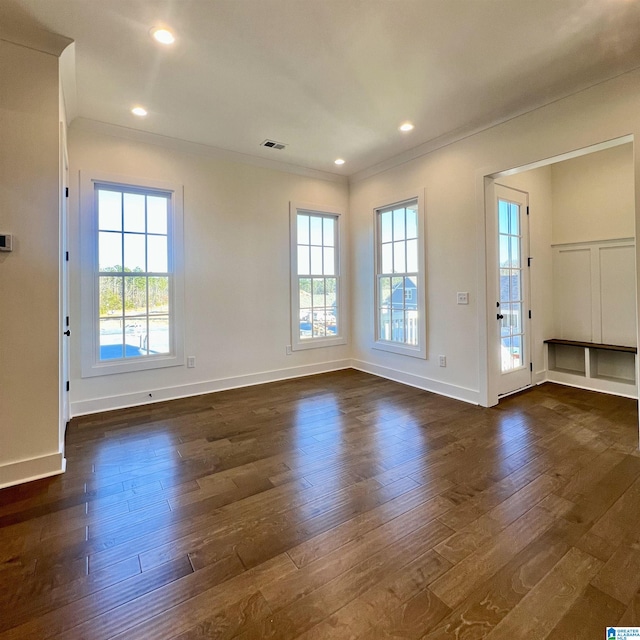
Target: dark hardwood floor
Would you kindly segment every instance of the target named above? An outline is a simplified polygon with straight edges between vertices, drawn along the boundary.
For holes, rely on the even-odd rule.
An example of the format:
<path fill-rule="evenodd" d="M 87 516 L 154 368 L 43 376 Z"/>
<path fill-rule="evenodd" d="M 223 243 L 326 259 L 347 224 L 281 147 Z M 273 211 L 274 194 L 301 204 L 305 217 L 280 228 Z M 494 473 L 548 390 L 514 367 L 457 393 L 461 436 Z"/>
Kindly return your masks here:
<path fill-rule="evenodd" d="M 67 434 L 67 474 L 0 491 L 0 639 L 263 639 L 542 639 L 603 638 L 606 625 L 640 625 L 640 457 L 637 450 L 638 419 L 635 401 L 547 384 L 512 397 L 486 410 L 351 370 L 73 419 Z"/>

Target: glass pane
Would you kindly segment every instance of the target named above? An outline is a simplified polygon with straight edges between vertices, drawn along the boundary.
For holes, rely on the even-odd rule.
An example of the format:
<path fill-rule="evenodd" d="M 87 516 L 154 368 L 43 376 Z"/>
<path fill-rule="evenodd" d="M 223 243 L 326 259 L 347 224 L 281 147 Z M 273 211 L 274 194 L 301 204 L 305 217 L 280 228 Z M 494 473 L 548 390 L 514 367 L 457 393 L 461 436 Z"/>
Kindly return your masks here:
<path fill-rule="evenodd" d="M 510 296 L 511 300 L 516 301 L 521 300 L 521 290 L 520 286 L 521 276 L 521 270 L 510 270 Z"/>
<path fill-rule="evenodd" d="M 509 234 L 509 203 L 503 200 L 498 200 L 498 230 L 499 234 Z"/>
<path fill-rule="evenodd" d="M 107 190 L 98 190 L 98 194 L 99 230 L 105 230 L 122 231 L 122 197 L 121 193 Z"/>
<path fill-rule="evenodd" d="M 316 216 L 310 216 L 310 243 L 313 245 L 322 246 L 322 217 Z"/>
<path fill-rule="evenodd" d="M 168 272 L 168 261 L 167 240 L 167 236 L 148 235 L 147 238 L 148 247 L 147 260 L 147 270 L 150 272 L 157 272 L 164 273 Z"/>
<path fill-rule="evenodd" d="M 337 278 L 325 278 L 325 304 L 329 311 L 334 311 L 337 305 Z"/>
<path fill-rule="evenodd" d="M 379 317 L 379 338 L 387 341 L 391 340 L 391 322 L 390 313 L 391 313 L 389 309 L 384 308 L 380 310 Z"/>
<path fill-rule="evenodd" d="M 418 235 L 417 230 L 417 208 L 410 207 L 406 209 L 406 235 L 407 239 L 417 238 Z"/>
<path fill-rule="evenodd" d="M 135 358 L 143 355 L 147 355 L 147 321 L 146 317 L 128 317 L 125 321 L 125 329 L 124 333 L 125 341 L 125 358 Z"/>
<path fill-rule="evenodd" d="M 407 276 L 404 280 L 404 293 L 405 307 L 408 309 L 417 309 L 417 291 L 415 279 Z"/>
<path fill-rule="evenodd" d="M 168 316 L 154 317 L 149 319 L 148 350 L 151 355 L 156 354 L 166 354 L 170 353 L 170 341 L 169 320 Z"/>
<path fill-rule="evenodd" d="M 317 312 L 319 313 L 314 312 L 313 333 L 313 337 L 325 337 L 325 331 L 324 312 Z"/>
<path fill-rule="evenodd" d="M 124 271 L 145 271 L 145 235 L 141 234 L 127 234 L 124 234 Z"/>
<path fill-rule="evenodd" d="M 298 275 L 310 275 L 310 255 L 308 246 L 298 246 L 298 250 L 297 267 Z"/>
<path fill-rule="evenodd" d="M 508 269 L 500 269 L 500 302 L 508 302 L 510 299 L 510 277 L 511 271 Z"/>
<path fill-rule="evenodd" d="M 379 280 L 379 305 L 389 307 L 391 304 L 391 277 L 381 277 Z"/>
<path fill-rule="evenodd" d="M 122 268 L 122 234 L 114 232 L 99 232 L 99 271 L 120 271 Z"/>
<path fill-rule="evenodd" d="M 519 249 L 520 245 L 520 237 L 510 237 L 510 254 L 511 266 L 516 267 L 520 267 L 520 253 Z"/>
<path fill-rule="evenodd" d="M 309 244 L 309 216 L 300 214 L 298 214 L 297 221 L 297 244 Z"/>
<path fill-rule="evenodd" d="M 403 208 L 393 211 L 393 237 L 394 241 L 405 240 L 405 209 Z"/>
<path fill-rule="evenodd" d="M 380 224 L 381 242 L 384 243 L 391 242 L 393 238 L 392 237 L 392 214 L 390 210 L 380 214 Z"/>
<path fill-rule="evenodd" d="M 404 308 L 404 279 L 401 277 L 395 277 L 391 279 L 392 292 L 391 295 L 391 306 L 395 308 Z"/>
<path fill-rule="evenodd" d="M 336 307 L 326 308 L 326 332 L 327 336 L 336 336 L 338 332 L 337 330 L 337 326 Z"/>
<path fill-rule="evenodd" d="M 324 256 L 324 275 L 335 275 L 335 250 L 333 247 L 323 248 Z"/>
<path fill-rule="evenodd" d="M 414 273 L 418 273 L 418 247 L 417 240 L 409 240 L 406 244 L 406 249 L 407 253 L 406 258 L 407 263 L 406 268 L 407 272 Z"/>
<path fill-rule="evenodd" d="M 311 278 L 299 278 L 299 307 L 301 311 L 306 308 L 310 308 L 312 306 L 311 299 Z"/>
<path fill-rule="evenodd" d="M 100 347 L 99 358 L 101 361 L 117 359 L 124 357 L 123 348 L 123 318 L 108 318 L 99 320 L 99 333 Z"/>
<path fill-rule="evenodd" d="M 146 289 L 147 285 L 146 277 L 142 276 L 126 276 L 124 280 L 125 284 L 125 315 L 146 315 L 147 311 L 147 293 Z"/>
<path fill-rule="evenodd" d="M 405 312 L 406 334 L 406 343 L 412 345 L 418 345 L 418 312 L 415 310 L 408 310 Z"/>
<path fill-rule="evenodd" d="M 500 308 L 500 314 L 504 315 L 500 322 L 501 336 L 511 336 L 510 316 L 511 317 L 511 304 L 502 304 Z"/>
<path fill-rule="evenodd" d="M 519 205 L 510 202 L 509 207 L 509 217 L 510 219 L 509 224 L 510 234 L 515 235 L 519 235 L 519 209 L 520 209 Z"/>
<path fill-rule="evenodd" d="M 300 320 L 299 324 L 300 338 L 304 339 L 312 337 L 312 309 L 308 308 L 300 308 Z M 309 299 L 310 301 L 310 294 Z"/>
<path fill-rule="evenodd" d="M 512 304 L 510 309 L 509 318 L 509 324 L 512 333 L 522 333 L 522 304 Z"/>
<path fill-rule="evenodd" d="M 405 342 L 404 323 L 404 311 L 401 309 L 393 309 L 391 313 L 392 313 L 392 335 L 391 340 L 395 342 Z"/>
<path fill-rule="evenodd" d="M 393 273 L 393 261 L 392 263 L 393 254 L 392 243 L 382 244 L 381 259 L 381 273 Z"/>
<path fill-rule="evenodd" d="M 123 194 L 124 204 L 124 230 L 131 232 L 145 232 L 145 195 L 125 193 Z"/>
<path fill-rule="evenodd" d="M 120 316 L 123 314 L 123 279 L 119 276 L 99 276 L 99 313 L 101 317 Z"/>
<path fill-rule="evenodd" d="M 167 230 L 168 198 L 159 196 L 147 196 L 147 232 L 167 235 Z"/>
<path fill-rule="evenodd" d="M 149 314 L 169 314 L 169 277 L 148 277 L 148 302 Z"/>
<path fill-rule="evenodd" d="M 514 367 L 512 356 L 512 343 L 510 337 L 506 337 L 501 339 L 501 368 L 502 372 L 511 371 Z"/>
<path fill-rule="evenodd" d="M 394 250 L 394 256 L 393 273 L 402 273 L 406 272 L 405 245 L 404 240 L 399 242 L 393 242 Z"/>
<path fill-rule="evenodd" d="M 312 303 L 314 308 L 319 307 L 325 307 L 325 283 L 323 278 L 314 278 L 312 282 Z"/>
<path fill-rule="evenodd" d="M 323 245 L 333 247 L 335 244 L 335 221 L 333 218 L 325 217 L 323 220 Z"/>
<path fill-rule="evenodd" d="M 508 236 L 499 236 L 499 263 L 500 267 L 509 267 L 509 240 Z"/>
<path fill-rule="evenodd" d="M 311 260 L 311 274 L 316 275 L 323 275 L 323 251 L 322 247 L 310 246 Z"/>

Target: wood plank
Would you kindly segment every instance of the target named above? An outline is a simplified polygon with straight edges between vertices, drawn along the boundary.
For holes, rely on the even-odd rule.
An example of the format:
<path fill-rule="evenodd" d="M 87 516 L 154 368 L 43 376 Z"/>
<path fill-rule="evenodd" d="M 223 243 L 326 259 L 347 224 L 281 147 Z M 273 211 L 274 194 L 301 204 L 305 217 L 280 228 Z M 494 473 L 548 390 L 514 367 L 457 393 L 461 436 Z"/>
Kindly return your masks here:
<path fill-rule="evenodd" d="M 602 565 L 600 561 L 578 549 L 572 548 L 540 582 L 522 600 L 487 636 L 487 640 L 510 640 L 515 637 L 525 637 L 529 640 L 544 639 L 549 635 L 549 631 L 564 617 L 585 590 L 589 582 L 597 573 Z"/>

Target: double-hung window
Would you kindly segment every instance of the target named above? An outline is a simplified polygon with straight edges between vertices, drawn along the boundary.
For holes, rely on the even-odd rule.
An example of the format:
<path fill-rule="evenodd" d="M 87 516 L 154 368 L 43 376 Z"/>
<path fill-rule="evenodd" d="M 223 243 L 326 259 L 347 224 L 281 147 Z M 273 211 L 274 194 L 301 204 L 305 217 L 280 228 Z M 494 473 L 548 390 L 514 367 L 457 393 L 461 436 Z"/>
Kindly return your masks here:
<path fill-rule="evenodd" d="M 426 359 L 426 322 L 425 313 L 423 196 L 419 195 L 393 204 L 374 208 L 376 249 L 375 254 L 376 279 L 375 310 L 375 348 Z"/>
<path fill-rule="evenodd" d="M 87 205 L 83 236 L 87 269 L 83 269 L 83 377 L 184 364 L 181 334 L 181 276 L 179 272 L 181 240 L 181 209 L 178 189 L 155 185 L 136 185 L 108 180 L 93 179 L 84 183 L 83 199 Z"/>
<path fill-rule="evenodd" d="M 299 205 L 292 203 L 290 208 L 291 232 L 292 349 L 295 350 L 334 345 L 346 343 L 340 267 L 340 213 L 323 207 Z"/>

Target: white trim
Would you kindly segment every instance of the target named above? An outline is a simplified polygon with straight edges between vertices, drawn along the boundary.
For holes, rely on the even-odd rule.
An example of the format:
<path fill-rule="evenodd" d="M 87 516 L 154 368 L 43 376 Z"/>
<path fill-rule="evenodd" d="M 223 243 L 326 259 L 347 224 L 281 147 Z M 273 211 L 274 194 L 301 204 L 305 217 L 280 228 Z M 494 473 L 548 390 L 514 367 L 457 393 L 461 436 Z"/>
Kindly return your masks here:
<path fill-rule="evenodd" d="M 66 469 L 66 460 L 61 452 L 57 452 L 34 458 L 26 459 L 5 464 L 0 466 L 0 489 L 11 486 L 47 477 L 64 473 Z"/>
<path fill-rule="evenodd" d="M 439 381 L 376 364 L 358 360 L 352 360 L 351 368 L 406 385 L 471 404 L 478 405 L 480 400 L 479 391 Z"/>
<path fill-rule="evenodd" d="M 426 297 L 426 286 L 427 276 L 426 272 L 425 189 L 420 188 L 390 202 L 373 207 L 373 239 L 374 243 L 373 252 L 373 285 L 374 289 L 373 296 L 374 305 L 373 314 L 372 349 L 423 359 L 427 359 L 427 328 Z M 418 268 L 416 288 L 419 329 L 418 334 L 419 341 L 417 346 L 383 340 L 379 338 L 379 322 L 378 313 L 379 307 L 378 266 L 381 258 L 379 250 L 380 242 L 379 234 L 378 213 L 401 205 L 405 205 L 413 201 L 417 201 L 418 251 Z M 401 276 L 406 274 L 396 274 Z"/>
<path fill-rule="evenodd" d="M 289 207 L 290 231 L 290 303 L 291 347 L 292 351 L 298 351 L 324 347 L 343 345 L 347 344 L 348 326 L 347 299 L 345 283 L 344 269 L 347 259 L 345 252 L 346 243 L 342 238 L 344 233 L 343 212 L 342 208 L 308 203 L 291 201 Z M 337 310 L 338 314 L 337 323 L 338 335 L 331 337 L 319 337 L 302 340 L 299 335 L 299 300 L 297 262 L 297 217 L 299 213 L 316 214 L 335 218 L 335 243 L 334 248 L 336 260 L 335 275 L 326 277 L 335 277 L 337 282 Z M 309 274 L 309 278 L 315 277 Z"/>
<path fill-rule="evenodd" d="M 139 392 L 90 399 L 71 403 L 71 412 L 73 417 L 111 410 L 126 408 L 228 390 L 274 382 L 324 373 L 351 368 L 351 362 L 347 359 L 343 359 L 316 364 L 299 366 L 206 381 L 197 383 L 147 390 Z M 152 400 L 148 399 L 152 394 Z"/>
<path fill-rule="evenodd" d="M 212 146 L 116 125 L 82 117 L 78 117 L 73 121 L 72 130 L 86 131 L 158 146 L 179 152 L 248 165 L 256 166 L 286 173 L 304 176 L 346 185 L 348 181 L 347 176 L 294 165 L 284 162 L 219 148 Z"/>
<path fill-rule="evenodd" d="M 184 344 L 184 257 L 183 186 L 145 178 L 134 178 L 95 171 L 81 170 L 80 175 L 80 193 L 79 200 L 80 220 L 81 284 L 81 368 L 82 378 L 185 365 Z M 117 361 L 97 362 L 97 289 L 95 284 L 98 243 L 95 189 L 96 183 L 140 190 L 158 190 L 169 194 L 171 213 L 169 223 L 169 276 L 171 283 L 170 314 L 172 325 L 172 335 L 171 354 L 137 359 L 130 362 Z"/>

